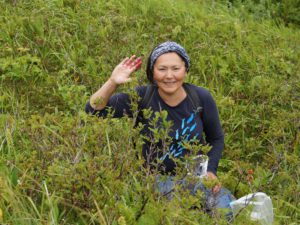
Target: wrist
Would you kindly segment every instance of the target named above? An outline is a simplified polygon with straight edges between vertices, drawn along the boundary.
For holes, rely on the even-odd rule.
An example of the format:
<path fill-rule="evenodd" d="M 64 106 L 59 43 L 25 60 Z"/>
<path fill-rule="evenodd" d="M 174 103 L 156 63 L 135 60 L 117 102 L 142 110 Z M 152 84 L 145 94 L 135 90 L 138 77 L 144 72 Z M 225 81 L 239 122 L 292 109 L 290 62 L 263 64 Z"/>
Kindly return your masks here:
<path fill-rule="evenodd" d="M 211 171 L 207 171 L 207 175 L 212 178 L 217 178 L 216 174 L 215 173 Z"/>
<path fill-rule="evenodd" d="M 115 88 L 117 88 L 119 85 L 114 79 L 110 77 L 107 82 L 109 85 Z"/>

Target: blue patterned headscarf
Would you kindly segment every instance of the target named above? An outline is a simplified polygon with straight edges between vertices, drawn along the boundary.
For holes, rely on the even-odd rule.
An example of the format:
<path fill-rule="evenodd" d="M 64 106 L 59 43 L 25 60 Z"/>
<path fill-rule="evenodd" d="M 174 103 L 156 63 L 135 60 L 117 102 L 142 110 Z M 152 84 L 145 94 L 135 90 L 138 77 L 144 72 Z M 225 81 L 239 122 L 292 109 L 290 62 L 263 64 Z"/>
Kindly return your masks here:
<path fill-rule="evenodd" d="M 175 42 L 169 41 L 162 43 L 155 48 L 152 53 L 150 57 L 150 67 L 153 72 L 153 67 L 157 58 L 163 54 L 171 52 L 175 52 L 180 56 L 181 56 L 185 63 L 186 70 L 188 71 L 190 67 L 190 60 L 185 50 L 182 46 Z"/>

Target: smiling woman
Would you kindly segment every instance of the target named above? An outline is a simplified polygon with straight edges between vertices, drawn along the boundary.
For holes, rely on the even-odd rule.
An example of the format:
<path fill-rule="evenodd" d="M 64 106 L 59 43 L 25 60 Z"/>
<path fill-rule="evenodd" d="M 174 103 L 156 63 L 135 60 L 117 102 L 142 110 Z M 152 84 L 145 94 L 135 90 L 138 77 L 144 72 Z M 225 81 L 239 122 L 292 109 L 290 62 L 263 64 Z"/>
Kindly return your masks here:
<path fill-rule="evenodd" d="M 229 204 L 232 199 L 229 191 L 221 186 L 217 179 L 216 173 L 218 165 L 224 146 L 224 137 L 220 122 L 216 105 L 208 90 L 184 82 L 190 67 L 190 60 L 184 48 L 177 43 L 168 41 L 161 44 L 154 48 L 148 59 L 147 66 L 147 77 L 150 83 L 149 87 L 141 86 L 136 88 L 138 95 L 143 99 L 148 98 L 147 107 L 144 106 L 143 101 L 139 102 L 140 109 L 148 108 L 152 108 L 152 115 L 147 117 L 140 113 L 137 120 L 144 125 L 141 133 L 148 138 L 143 145 L 143 155 L 145 159 L 145 165 L 153 169 L 158 168 L 160 173 L 169 176 L 167 180 L 162 181 L 158 175 L 157 180 L 157 188 L 161 194 L 167 195 L 173 190 L 176 185 L 186 184 L 186 180 L 174 181 L 177 164 L 175 159 L 184 157 L 191 154 L 191 150 L 186 147 L 186 143 L 198 143 L 210 145 L 211 149 L 208 153 L 209 159 L 207 169 L 207 178 L 216 181 L 211 189 L 198 182 L 192 185 L 186 185 L 193 195 L 199 190 L 206 194 L 206 207 L 230 208 Z M 118 86 L 127 82 L 131 81 L 130 75 L 139 68 L 142 63 L 141 58 L 138 58 L 134 55 L 129 58 L 125 58 L 120 64 L 116 66 L 110 77 L 97 92 L 93 94 L 86 106 L 86 112 L 101 116 L 106 116 L 109 108 L 113 108 L 114 112 L 114 117 L 122 117 L 125 113 L 129 116 L 134 116 L 130 106 L 130 98 L 127 94 L 123 93 L 114 94 Z M 171 122 L 172 126 L 168 133 L 171 141 L 167 147 L 167 151 L 163 140 L 157 141 L 154 137 L 152 122 L 155 118 L 156 112 L 167 111 L 166 120 Z M 210 203 L 212 198 L 215 200 L 213 205 Z M 158 167 L 156 162 L 162 162 Z"/>

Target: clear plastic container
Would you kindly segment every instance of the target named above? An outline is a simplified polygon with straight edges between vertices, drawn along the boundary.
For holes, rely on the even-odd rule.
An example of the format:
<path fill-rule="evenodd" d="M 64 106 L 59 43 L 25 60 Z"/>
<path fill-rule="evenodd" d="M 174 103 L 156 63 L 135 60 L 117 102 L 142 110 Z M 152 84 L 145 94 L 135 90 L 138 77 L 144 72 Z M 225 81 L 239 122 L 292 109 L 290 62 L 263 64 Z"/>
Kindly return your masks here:
<path fill-rule="evenodd" d="M 207 175 L 208 157 L 207 155 L 199 155 L 195 157 L 194 157 L 192 161 L 187 164 L 187 166 L 188 174 L 191 175 L 202 178 L 203 177 Z"/>
<path fill-rule="evenodd" d="M 242 210 L 251 206 L 253 207 L 250 216 L 251 220 L 258 221 L 262 224 L 265 225 L 271 225 L 273 222 L 273 207 L 272 203 L 271 198 L 264 193 L 260 192 L 256 192 L 258 193 L 252 193 L 230 203 L 233 213 L 234 216 L 237 216 L 241 211 Z"/>

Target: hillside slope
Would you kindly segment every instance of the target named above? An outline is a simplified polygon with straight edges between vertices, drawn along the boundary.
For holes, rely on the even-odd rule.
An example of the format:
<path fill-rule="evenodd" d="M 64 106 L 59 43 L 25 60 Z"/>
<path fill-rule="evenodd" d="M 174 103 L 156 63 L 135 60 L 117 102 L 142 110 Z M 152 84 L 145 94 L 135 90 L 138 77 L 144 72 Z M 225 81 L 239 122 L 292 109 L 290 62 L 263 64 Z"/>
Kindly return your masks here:
<path fill-rule="evenodd" d="M 210 216 L 201 209 L 200 197 L 189 197 L 179 191 L 173 201 L 158 197 L 153 190 L 154 176 L 142 166 L 143 162 L 140 150 L 142 142 L 138 129 L 131 129 L 134 123 L 131 118 L 113 119 L 99 119 L 84 114 L 84 106 L 89 97 L 109 76 L 115 65 L 123 58 L 132 54 L 141 55 L 146 62 L 150 50 L 159 43 L 168 40 L 177 41 L 185 47 L 191 58 L 191 68 L 187 80 L 210 90 L 217 103 L 227 144 L 217 172 L 221 182 L 238 197 L 257 191 L 265 192 L 272 198 L 276 224 L 300 224 L 300 150 L 299 141 L 300 113 L 299 109 L 300 89 L 300 33 L 298 28 L 290 28 L 266 18 L 258 19 L 225 4 L 212 1 L 150 0 L 132 1 L 128 0 L 94 1 L 64 0 L 46 1 L 39 0 L 25 1 L 0 1 L 0 167 L 0 221 L 7 224 L 222 224 L 227 222 L 216 214 Z M 146 84 L 145 63 L 133 82 L 118 90 L 127 91 L 139 84 Z M 235 220 L 235 224 L 246 224 L 248 212 L 244 212 Z"/>

